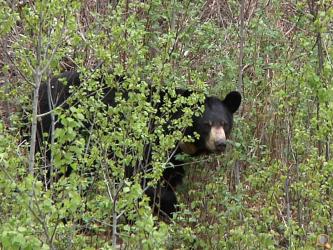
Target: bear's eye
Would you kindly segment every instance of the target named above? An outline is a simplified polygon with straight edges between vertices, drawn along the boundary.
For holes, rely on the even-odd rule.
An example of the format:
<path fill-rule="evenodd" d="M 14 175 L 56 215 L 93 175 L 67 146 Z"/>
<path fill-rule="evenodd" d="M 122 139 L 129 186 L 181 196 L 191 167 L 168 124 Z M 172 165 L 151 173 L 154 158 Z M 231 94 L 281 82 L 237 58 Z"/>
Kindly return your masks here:
<path fill-rule="evenodd" d="M 228 124 L 225 123 L 227 122 L 221 121 L 217 123 L 219 124 L 217 125 L 224 127 Z"/>
<path fill-rule="evenodd" d="M 203 123 L 207 126 L 211 126 L 210 127 L 213 125 L 212 121 L 206 121 Z"/>
<path fill-rule="evenodd" d="M 224 121 L 221 121 L 217 124 L 222 127 L 226 130 L 229 128 L 229 124 L 228 123 Z"/>

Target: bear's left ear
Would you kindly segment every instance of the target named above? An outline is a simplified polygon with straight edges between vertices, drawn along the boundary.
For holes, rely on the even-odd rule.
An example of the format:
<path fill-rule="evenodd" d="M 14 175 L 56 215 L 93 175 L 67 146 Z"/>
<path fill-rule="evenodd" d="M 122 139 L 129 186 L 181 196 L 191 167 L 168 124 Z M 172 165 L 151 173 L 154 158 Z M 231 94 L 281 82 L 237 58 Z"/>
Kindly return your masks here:
<path fill-rule="evenodd" d="M 235 113 L 238 109 L 241 103 L 241 94 L 237 91 L 233 91 L 229 93 L 222 102 L 224 103 L 231 113 Z"/>

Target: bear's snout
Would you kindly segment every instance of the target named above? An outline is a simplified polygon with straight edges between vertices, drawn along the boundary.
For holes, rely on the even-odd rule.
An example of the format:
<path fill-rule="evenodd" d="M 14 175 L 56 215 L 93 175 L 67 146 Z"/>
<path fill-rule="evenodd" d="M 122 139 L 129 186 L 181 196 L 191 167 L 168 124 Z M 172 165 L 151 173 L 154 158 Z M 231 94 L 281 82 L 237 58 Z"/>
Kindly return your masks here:
<path fill-rule="evenodd" d="M 214 152 L 222 152 L 225 150 L 226 146 L 226 135 L 223 127 L 221 126 L 212 126 L 207 140 L 206 141 L 206 146 L 209 151 Z"/>
<path fill-rule="evenodd" d="M 225 151 L 226 147 L 227 143 L 226 145 L 226 140 L 224 139 L 219 139 L 215 141 L 215 145 L 216 151 L 223 152 Z"/>

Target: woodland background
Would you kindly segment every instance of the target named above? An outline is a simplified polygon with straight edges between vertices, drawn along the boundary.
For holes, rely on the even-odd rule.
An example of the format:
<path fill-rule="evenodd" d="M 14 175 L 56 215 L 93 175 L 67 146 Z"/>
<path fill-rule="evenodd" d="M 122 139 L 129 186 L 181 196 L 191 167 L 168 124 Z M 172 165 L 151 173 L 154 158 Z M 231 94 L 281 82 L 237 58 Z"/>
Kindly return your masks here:
<path fill-rule="evenodd" d="M 331 158 L 333 126 L 332 42 L 333 36 L 333 5 L 331 0 L 292 0 L 288 1 L 266 0 L 220 0 L 120 1 L 92 0 L 78 1 L 62 0 L 10 1 L 0 0 L 0 115 L 0 248 L 5 249 L 278 249 L 331 249 L 325 238 L 333 239 L 333 162 Z M 135 210 L 129 201 L 142 197 L 140 186 L 132 183 L 120 184 L 106 178 L 97 183 L 90 198 L 81 194 L 78 187 L 86 186 L 85 180 L 74 175 L 46 191 L 36 176 L 41 166 L 38 158 L 29 158 L 30 140 L 23 140 L 21 129 L 31 125 L 30 119 L 38 119 L 34 114 L 34 92 L 37 86 L 59 72 L 75 68 L 87 75 L 114 69 L 116 73 L 132 75 L 134 83 L 139 79 L 149 79 L 153 82 L 167 82 L 172 87 L 186 87 L 222 97 L 230 90 L 237 89 L 242 92 L 243 102 L 240 110 L 235 116 L 232 144 L 225 155 L 198 158 L 188 161 L 186 182 L 178 191 L 182 210 L 168 223 L 153 217 L 145 199 Z M 66 120 L 62 132 L 66 138 L 76 137 L 75 131 L 82 119 L 83 108 L 70 110 L 74 120 Z M 82 144 L 75 142 L 75 147 L 67 148 L 68 157 L 54 158 L 55 166 L 76 165 L 71 159 L 82 153 Z M 120 218 L 125 209 L 132 211 L 134 224 L 130 225 Z M 170 148 L 176 142 L 172 141 L 165 148 Z M 127 128 L 132 123 L 120 125 Z M 113 196 L 118 189 L 119 195 Z"/>

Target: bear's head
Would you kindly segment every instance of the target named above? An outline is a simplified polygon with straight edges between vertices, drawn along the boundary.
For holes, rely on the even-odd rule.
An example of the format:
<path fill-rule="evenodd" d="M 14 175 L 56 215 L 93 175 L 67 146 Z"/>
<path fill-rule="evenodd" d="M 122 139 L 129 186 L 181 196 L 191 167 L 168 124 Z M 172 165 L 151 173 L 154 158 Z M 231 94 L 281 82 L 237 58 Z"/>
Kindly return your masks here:
<path fill-rule="evenodd" d="M 227 140 L 230 134 L 233 124 L 233 115 L 239 108 L 241 101 L 241 97 L 240 93 L 236 91 L 232 91 L 222 100 L 214 96 L 206 97 L 205 104 L 205 109 L 202 115 L 193 119 L 193 126 L 186 131 L 186 135 L 192 135 L 195 133 L 199 134 L 199 139 L 195 139 L 195 141 L 191 143 L 180 143 L 180 147 L 183 152 L 193 155 L 194 154 L 198 154 L 206 152 L 211 152 L 220 153 L 224 152 L 227 144 Z"/>

